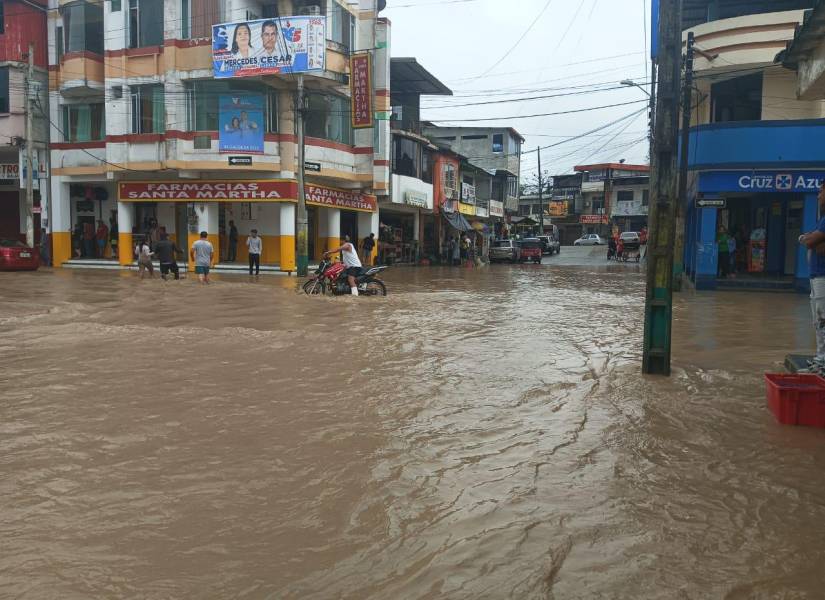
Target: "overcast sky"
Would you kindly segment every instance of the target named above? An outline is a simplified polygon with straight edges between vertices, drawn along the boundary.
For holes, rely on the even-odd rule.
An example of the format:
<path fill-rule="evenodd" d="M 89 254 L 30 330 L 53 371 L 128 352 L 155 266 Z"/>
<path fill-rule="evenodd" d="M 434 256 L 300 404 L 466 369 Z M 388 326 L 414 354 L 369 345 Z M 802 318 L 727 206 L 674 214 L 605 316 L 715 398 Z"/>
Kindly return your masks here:
<path fill-rule="evenodd" d="M 645 29 L 649 18 L 649 0 L 549 0 L 473 0 L 388 0 L 388 8 L 381 13 L 392 21 L 392 57 L 413 57 L 455 92 L 453 97 L 424 97 L 422 118 L 457 125 L 475 125 L 458 119 L 506 117 L 496 121 L 481 121 L 478 125 L 515 127 L 526 139 L 524 151 L 547 146 L 641 112 L 589 136 L 542 151 L 542 170 L 555 174 L 569 173 L 576 164 L 625 160 L 630 163 L 645 163 L 647 158 L 647 113 L 644 102 L 572 114 L 526 118 L 530 115 L 567 111 L 646 100 L 647 96 L 638 88 L 623 88 L 617 83 L 625 78 L 645 83 L 647 65 Z M 522 158 L 522 176 L 529 181 L 536 172 L 536 152 Z M 550 95 L 558 96 L 512 103 L 515 98 Z M 472 106 L 466 104 L 506 100 L 504 103 Z"/>

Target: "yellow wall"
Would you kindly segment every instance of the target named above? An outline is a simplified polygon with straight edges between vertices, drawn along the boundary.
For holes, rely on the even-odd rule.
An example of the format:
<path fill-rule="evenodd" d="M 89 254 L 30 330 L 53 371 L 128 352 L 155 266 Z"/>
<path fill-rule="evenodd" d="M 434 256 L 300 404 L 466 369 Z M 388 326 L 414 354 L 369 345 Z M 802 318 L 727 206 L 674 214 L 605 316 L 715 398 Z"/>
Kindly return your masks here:
<path fill-rule="evenodd" d="M 275 264 L 279 262 L 281 254 L 280 241 L 280 236 L 261 235 L 262 243 L 262 250 L 261 263 L 266 264 L 270 263 Z M 246 244 L 248 236 L 240 235 L 238 237 L 237 258 L 236 262 L 241 263 L 248 263 L 248 248 Z"/>
<path fill-rule="evenodd" d="M 52 264 L 56 267 L 60 267 L 65 262 L 72 258 L 72 251 L 71 232 L 52 232 Z"/>
<path fill-rule="evenodd" d="M 126 232 L 118 231 L 118 237 L 119 261 L 120 265 L 125 266 L 131 265 L 134 261 L 133 240 L 133 234 L 130 232 Z"/>
<path fill-rule="evenodd" d="M 322 246 L 321 251 L 327 251 L 338 247 L 341 245 L 341 241 L 339 237 L 328 237 L 322 239 Z"/>
<path fill-rule="evenodd" d="M 280 267 L 281 271 L 289 271 L 294 272 L 296 269 L 296 253 L 295 236 L 282 235 L 280 238 Z"/>

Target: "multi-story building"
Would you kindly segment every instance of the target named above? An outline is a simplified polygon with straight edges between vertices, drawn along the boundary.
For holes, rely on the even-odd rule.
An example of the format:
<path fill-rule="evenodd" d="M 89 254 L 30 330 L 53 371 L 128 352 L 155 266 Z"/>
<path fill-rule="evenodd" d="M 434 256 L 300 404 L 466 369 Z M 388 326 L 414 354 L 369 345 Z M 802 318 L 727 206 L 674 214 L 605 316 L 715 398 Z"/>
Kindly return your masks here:
<path fill-rule="evenodd" d="M 806 251 L 796 242 L 800 233 L 814 228 L 817 214 L 817 192 L 825 176 L 825 107 L 818 93 L 804 81 L 811 75 L 811 83 L 821 80 L 813 70 L 802 73 L 800 86 L 795 73 L 777 60 L 805 19 L 805 10 L 821 4 L 814 0 L 761 0 L 745 3 L 732 0 L 691 0 L 686 7 L 683 39 L 692 31 L 696 44 L 694 108 L 691 115 L 689 162 L 691 174 L 686 210 L 684 268 L 699 290 L 728 286 L 808 289 Z"/>
<path fill-rule="evenodd" d="M 0 238 L 26 239 L 28 212 L 22 158 L 25 154 L 26 112 L 24 93 L 27 77 L 29 43 L 33 43 L 34 74 L 31 84 L 32 102 L 34 177 L 34 206 L 32 227 L 35 233 L 35 242 L 39 242 L 42 214 L 47 208 L 47 162 L 46 147 L 48 132 L 46 116 L 48 112 L 48 97 L 47 92 L 48 72 L 46 36 L 47 6 L 44 0 L 6 0 L 0 4 Z M 48 222 L 45 213 L 43 223 Z"/>
<path fill-rule="evenodd" d="M 310 256 L 316 256 L 348 234 L 353 239 L 378 232 L 377 197 L 389 192 L 389 21 L 379 17 L 380 0 L 106 0 L 54 1 L 49 25 L 52 221 L 55 265 L 73 258 L 72 231 L 87 222 L 102 221 L 114 231 L 104 256 L 131 264 L 134 236 L 164 230 L 184 248 L 202 230 L 226 260 L 230 221 L 238 231 L 237 260 L 245 260 L 245 237 L 255 228 L 263 237 L 263 261 L 292 272 L 295 268 L 296 173 L 305 170 Z M 300 109 L 305 116 L 305 165 L 297 164 L 296 120 Z M 302 83 L 306 93 L 304 107 L 296 106 L 297 88 Z M 350 61 L 360 57 L 358 73 L 350 73 Z M 351 88 L 357 90 L 354 110 Z"/>
<path fill-rule="evenodd" d="M 499 213 L 499 202 L 503 212 L 515 216 L 519 211 L 518 205 L 521 150 L 524 139 L 515 129 L 503 127 L 442 127 L 426 122 L 423 133 L 437 144 L 447 144 L 455 152 L 464 156 L 475 166 L 486 172 L 488 176 L 480 183 L 486 188 L 480 191 L 482 195 L 488 197 L 491 203 L 489 211 Z M 478 188 L 475 195 L 479 195 Z"/>
<path fill-rule="evenodd" d="M 575 166 L 574 170 L 582 175 L 580 202 L 576 207 L 582 233 L 597 233 L 603 236 L 612 236 L 614 225 L 621 231 L 637 231 L 647 225 L 649 178 L 650 169 L 648 165 L 633 165 L 622 163 L 605 163 L 601 164 Z"/>

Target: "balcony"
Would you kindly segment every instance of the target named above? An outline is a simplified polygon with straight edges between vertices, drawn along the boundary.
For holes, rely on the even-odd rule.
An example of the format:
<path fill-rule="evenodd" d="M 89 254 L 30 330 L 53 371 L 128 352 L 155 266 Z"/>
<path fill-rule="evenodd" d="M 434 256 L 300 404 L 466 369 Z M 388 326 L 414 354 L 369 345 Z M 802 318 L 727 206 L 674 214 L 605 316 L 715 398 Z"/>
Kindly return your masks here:
<path fill-rule="evenodd" d="M 825 145 L 825 118 L 789 121 L 751 121 L 707 124 L 692 128 L 690 134 L 689 167 L 693 170 L 726 169 L 792 168 L 812 168 L 825 166 L 825 156 L 821 150 Z"/>

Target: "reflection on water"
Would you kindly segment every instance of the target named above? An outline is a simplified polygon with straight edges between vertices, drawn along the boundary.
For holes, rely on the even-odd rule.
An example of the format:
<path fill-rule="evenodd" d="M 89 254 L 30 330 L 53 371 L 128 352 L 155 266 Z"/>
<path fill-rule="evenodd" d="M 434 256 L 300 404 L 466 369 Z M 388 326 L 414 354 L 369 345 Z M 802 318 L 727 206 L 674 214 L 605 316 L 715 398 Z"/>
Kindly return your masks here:
<path fill-rule="evenodd" d="M 204 289 L 192 282 L 139 281 L 127 274 L 62 272 L 0 275 L 0 503 L 0 597 L 31 598 L 821 598 L 825 577 L 819 566 L 825 556 L 825 432 L 777 427 L 763 407 L 762 370 L 776 368 L 786 350 L 805 349 L 812 343 L 805 298 L 791 295 L 684 294 L 676 306 L 675 375 L 670 381 L 639 376 L 643 280 L 635 269 L 502 266 L 479 270 L 399 269 L 389 273 L 387 299 L 309 298 L 296 293 L 296 279 L 224 280 Z"/>

